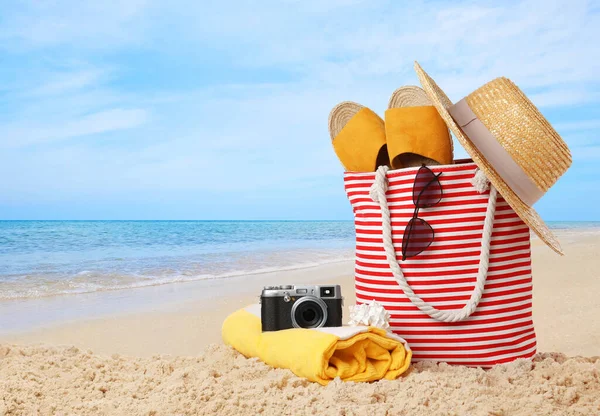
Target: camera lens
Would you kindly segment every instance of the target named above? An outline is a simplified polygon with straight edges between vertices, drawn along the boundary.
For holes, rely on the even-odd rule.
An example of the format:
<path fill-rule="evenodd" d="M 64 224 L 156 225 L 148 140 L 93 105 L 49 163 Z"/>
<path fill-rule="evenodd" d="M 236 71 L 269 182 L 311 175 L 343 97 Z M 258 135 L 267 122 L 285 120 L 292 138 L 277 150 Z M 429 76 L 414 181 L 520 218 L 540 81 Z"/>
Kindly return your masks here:
<path fill-rule="evenodd" d="M 315 328 L 323 326 L 327 320 L 327 306 L 321 299 L 311 296 L 301 297 L 298 301 L 297 300 L 294 304 L 291 311 L 293 325 L 297 328 Z"/>

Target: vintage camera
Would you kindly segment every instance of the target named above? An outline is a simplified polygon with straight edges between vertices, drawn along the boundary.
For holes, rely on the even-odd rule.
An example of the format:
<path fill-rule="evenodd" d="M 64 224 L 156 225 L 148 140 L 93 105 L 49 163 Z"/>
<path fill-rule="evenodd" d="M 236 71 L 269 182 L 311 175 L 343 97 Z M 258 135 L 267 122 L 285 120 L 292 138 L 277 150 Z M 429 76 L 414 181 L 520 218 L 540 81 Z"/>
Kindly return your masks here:
<path fill-rule="evenodd" d="M 294 328 L 310 328 L 342 326 L 342 313 L 343 299 L 339 285 L 283 285 L 279 286 L 265 286 L 260 296 L 262 332 Z"/>

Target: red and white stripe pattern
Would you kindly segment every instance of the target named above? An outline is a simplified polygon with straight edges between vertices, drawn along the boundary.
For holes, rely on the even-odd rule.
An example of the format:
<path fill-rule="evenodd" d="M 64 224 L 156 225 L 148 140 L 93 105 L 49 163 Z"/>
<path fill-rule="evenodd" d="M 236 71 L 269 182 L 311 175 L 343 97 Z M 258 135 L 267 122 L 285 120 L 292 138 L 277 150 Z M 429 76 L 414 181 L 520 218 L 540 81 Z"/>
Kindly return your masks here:
<path fill-rule="evenodd" d="M 463 365 L 487 367 L 534 355 L 536 351 L 536 339 L 532 319 L 532 285 L 529 229 L 498 193 L 486 285 L 481 301 L 472 315 L 463 322 L 445 323 L 434 320 L 414 306 L 399 287 L 391 271 L 383 248 L 380 206 L 369 197 L 370 188 L 375 179 L 375 173 L 345 172 L 344 177 L 345 190 L 354 211 L 356 235 L 355 285 L 357 304 L 365 303 L 375 299 L 389 311 L 391 329 L 408 342 L 413 352 L 413 361 L 429 360 Z M 417 168 L 388 171 L 389 188 L 386 195 L 391 215 L 393 240 L 397 258 L 404 275 L 416 294 L 436 308 L 448 310 L 461 309 L 469 299 L 474 289 L 480 258 L 483 225 L 488 202 L 489 190 L 481 194 L 476 191 L 471 183 L 477 167 L 473 162 L 461 164 L 429 167 L 436 173 L 443 172 L 439 179 L 443 189 L 442 200 L 436 206 L 419 210 L 418 216 L 426 221 L 433 227 L 435 234 L 433 243 L 423 253 L 401 262 L 402 234 L 413 213 L 412 188 Z"/>

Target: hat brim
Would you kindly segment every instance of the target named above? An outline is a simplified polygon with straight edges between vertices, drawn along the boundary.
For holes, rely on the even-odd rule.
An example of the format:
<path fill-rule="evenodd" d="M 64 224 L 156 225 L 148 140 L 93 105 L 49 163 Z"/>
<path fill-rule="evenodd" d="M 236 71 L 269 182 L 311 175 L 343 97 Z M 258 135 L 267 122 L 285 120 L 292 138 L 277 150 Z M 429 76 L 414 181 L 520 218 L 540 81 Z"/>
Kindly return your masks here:
<path fill-rule="evenodd" d="M 415 70 L 422 86 L 443 119 L 457 139 L 480 169 L 484 172 L 487 177 L 509 205 L 516 213 L 535 233 L 542 241 L 557 253 L 562 255 L 564 254 L 557 238 L 533 208 L 524 203 L 496 172 L 486 159 L 473 144 L 456 123 L 450 114 L 448 110 L 453 104 L 446 95 L 438 86 L 435 82 L 421 67 L 416 61 L 415 63 Z"/>

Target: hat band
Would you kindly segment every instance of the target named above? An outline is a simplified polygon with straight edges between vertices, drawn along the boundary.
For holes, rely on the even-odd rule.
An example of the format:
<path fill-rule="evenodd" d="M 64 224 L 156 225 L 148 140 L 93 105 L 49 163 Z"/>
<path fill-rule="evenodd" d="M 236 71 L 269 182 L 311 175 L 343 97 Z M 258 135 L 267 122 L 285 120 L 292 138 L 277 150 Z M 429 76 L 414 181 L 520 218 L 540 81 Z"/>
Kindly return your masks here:
<path fill-rule="evenodd" d="M 538 188 L 532 180 L 514 160 L 496 138 L 477 117 L 469 106 L 465 98 L 464 98 L 448 109 L 449 113 L 474 145 L 506 183 L 525 204 L 531 206 L 544 195 L 544 192 Z"/>

